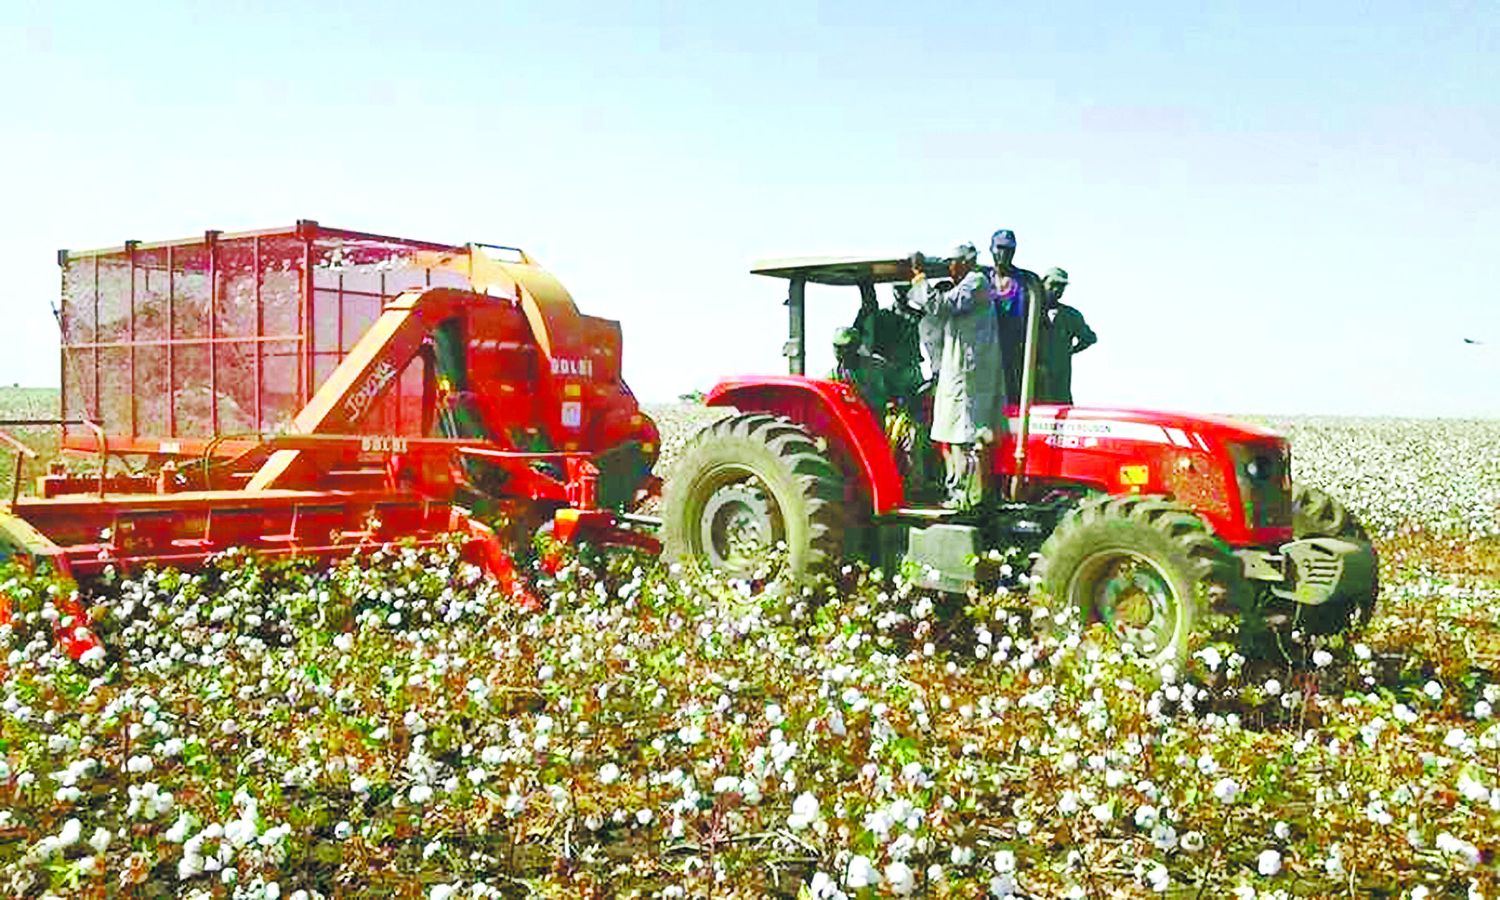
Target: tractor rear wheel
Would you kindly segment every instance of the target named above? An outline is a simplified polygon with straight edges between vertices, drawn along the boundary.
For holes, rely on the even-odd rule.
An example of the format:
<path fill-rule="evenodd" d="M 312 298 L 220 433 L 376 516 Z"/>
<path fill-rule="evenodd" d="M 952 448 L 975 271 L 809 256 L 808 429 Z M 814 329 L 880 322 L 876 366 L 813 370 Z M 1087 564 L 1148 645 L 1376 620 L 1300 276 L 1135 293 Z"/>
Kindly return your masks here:
<path fill-rule="evenodd" d="M 842 556 L 845 529 L 843 476 L 807 430 L 787 419 L 764 414 L 746 414 L 726 418 L 700 431 L 684 450 L 663 490 L 663 544 L 668 559 L 694 560 L 734 576 L 748 576 L 760 568 L 768 551 L 780 543 L 785 544 L 789 573 L 795 578 L 832 567 Z"/>
<path fill-rule="evenodd" d="M 1117 639 L 1157 664 L 1185 661 L 1201 611 L 1209 606 L 1231 610 L 1242 604 L 1246 586 L 1233 553 L 1190 507 L 1161 497 L 1132 495 L 1089 497 L 1066 515 L 1043 545 L 1033 571 L 1033 590 L 1048 600 L 1056 618 L 1072 611 L 1086 625 L 1101 621 Z"/>
<path fill-rule="evenodd" d="M 1292 490 L 1293 538 L 1330 537 L 1373 546 L 1368 533 L 1344 504 L 1321 489 L 1302 484 L 1294 484 Z M 1322 604 L 1314 606 L 1298 605 L 1294 613 L 1295 623 L 1315 635 L 1333 634 L 1367 623 L 1373 613 L 1379 589 L 1377 568 L 1370 589 L 1357 595 L 1337 596 Z"/>

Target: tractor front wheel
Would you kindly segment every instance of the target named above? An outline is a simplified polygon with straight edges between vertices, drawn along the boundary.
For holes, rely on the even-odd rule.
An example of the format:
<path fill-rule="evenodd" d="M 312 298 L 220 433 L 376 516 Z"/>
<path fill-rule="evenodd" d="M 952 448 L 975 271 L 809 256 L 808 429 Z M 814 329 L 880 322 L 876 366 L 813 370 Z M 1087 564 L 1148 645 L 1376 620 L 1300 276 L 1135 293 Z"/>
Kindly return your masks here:
<path fill-rule="evenodd" d="M 748 576 L 761 568 L 768 551 L 783 543 L 791 576 L 796 577 L 829 568 L 840 559 L 844 538 L 844 479 L 810 433 L 790 420 L 765 414 L 747 414 L 726 418 L 702 430 L 683 452 L 663 490 L 663 549 L 669 559 L 694 560 L 733 576 Z"/>
<path fill-rule="evenodd" d="M 1294 484 L 1292 491 L 1293 539 L 1320 537 L 1335 538 L 1373 546 L 1370 536 L 1353 514 L 1338 500 L 1322 490 L 1302 484 Z M 1335 634 L 1367 623 L 1373 613 L 1379 589 L 1378 567 L 1368 591 L 1350 596 L 1336 596 L 1317 606 L 1296 606 L 1294 621 L 1314 635 Z"/>
<path fill-rule="evenodd" d="M 1083 625 L 1102 622 L 1119 643 L 1129 645 L 1156 664 L 1185 661 L 1201 608 L 1232 608 L 1243 601 L 1244 581 L 1232 552 L 1189 507 L 1163 498 L 1135 495 L 1090 497 L 1065 516 L 1043 545 L 1033 572 L 1033 590 L 1048 601 L 1056 619 L 1075 614 Z"/>

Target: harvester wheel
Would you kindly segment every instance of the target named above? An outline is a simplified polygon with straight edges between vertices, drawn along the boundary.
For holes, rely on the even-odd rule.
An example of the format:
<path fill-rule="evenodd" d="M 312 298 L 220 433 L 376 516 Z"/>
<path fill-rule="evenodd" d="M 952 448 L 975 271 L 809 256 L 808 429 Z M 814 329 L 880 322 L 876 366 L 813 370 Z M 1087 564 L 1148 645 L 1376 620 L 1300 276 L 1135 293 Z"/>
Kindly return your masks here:
<path fill-rule="evenodd" d="M 1068 611 L 1080 616 L 1083 625 L 1101 621 L 1121 643 L 1133 646 L 1140 654 L 1156 663 L 1184 662 L 1202 608 L 1231 609 L 1243 604 L 1246 585 L 1231 551 L 1190 507 L 1159 497 L 1132 495 L 1088 497 L 1066 515 L 1043 545 L 1033 571 L 1033 590 L 1047 600 L 1057 619 Z"/>
<path fill-rule="evenodd" d="M 749 575 L 758 569 L 767 551 L 784 541 L 791 576 L 796 577 L 828 568 L 840 558 L 844 541 L 843 477 L 805 428 L 784 418 L 761 414 L 746 414 L 726 418 L 700 431 L 684 451 L 663 490 L 663 548 L 669 559 L 695 560 L 735 576 Z"/>
<path fill-rule="evenodd" d="M 1318 488 L 1294 483 L 1292 491 L 1293 538 L 1330 537 L 1374 546 L 1369 535 L 1353 514 L 1337 499 Z M 1298 605 L 1294 613 L 1294 622 L 1312 634 L 1334 634 L 1367 623 L 1373 613 L 1379 589 L 1378 565 L 1369 592 L 1337 597 L 1317 606 Z"/>

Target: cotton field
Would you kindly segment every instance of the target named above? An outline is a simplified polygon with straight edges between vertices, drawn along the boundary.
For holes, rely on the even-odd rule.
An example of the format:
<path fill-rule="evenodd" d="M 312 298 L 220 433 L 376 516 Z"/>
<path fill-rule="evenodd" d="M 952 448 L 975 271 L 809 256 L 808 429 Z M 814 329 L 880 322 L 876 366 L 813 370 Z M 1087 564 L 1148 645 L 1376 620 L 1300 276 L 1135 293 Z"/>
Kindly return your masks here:
<path fill-rule="evenodd" d="M 1154 671 L 1075 628 L 1063 631 L 1018 593 L 945 600 L 880 574 L 847 569 L 837 582 L 793 590 L 773 582 L 723 582 L 641 558 L 575 559 L 535 579 L 545 610 L 519 613 L 457 552 L 392 551 L 331 569 L 261 565 L 233 555 L 203 575 L 155 574 L 116 582 L 86 602 L 107 651 L 75 664 L 56 649 L 55 632 L 69 628 L 69 586 L 7 570 L 0 579 L 13 611 L 0 636 L 0 896 L 295 898 L 672 897 L 1495 897 L 1499 893 L 1500 707 L 1500 423 L 1267 420 L 1293 437 L 1297 476 L 1342 496 L 1380 538 L 1382 605 L 1364 633 L 1299 650 L 1296 664 L 1243 658 L 1231 642 L 1202 645 L 1185 671 Z M 667 458 L 713 410 L 657 408 Z"/>

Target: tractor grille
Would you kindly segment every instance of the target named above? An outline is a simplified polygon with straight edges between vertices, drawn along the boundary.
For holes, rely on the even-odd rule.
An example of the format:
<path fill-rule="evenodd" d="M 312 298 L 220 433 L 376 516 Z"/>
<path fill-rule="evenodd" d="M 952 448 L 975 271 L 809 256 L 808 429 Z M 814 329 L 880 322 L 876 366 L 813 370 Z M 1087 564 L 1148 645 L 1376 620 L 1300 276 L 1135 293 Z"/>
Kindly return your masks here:
<path fill-rule="evenodd" d="M 1299 584 L 1310 584 L 1326 589 L 1332 589 L 1338 582 L 1341 572 L 1341 564 L 1336 560 L 1309 560 L 1298 566 L 1297 579 Z"/>
<path fill-rule="evenodd" d="M 1262 444 L 1230 444 L 1246 524 L 1252 528 L 1290 527 L 1292 520 L 1291 485 L 1291 461 L 1289 447 L 1284 441 Z"/>

